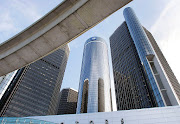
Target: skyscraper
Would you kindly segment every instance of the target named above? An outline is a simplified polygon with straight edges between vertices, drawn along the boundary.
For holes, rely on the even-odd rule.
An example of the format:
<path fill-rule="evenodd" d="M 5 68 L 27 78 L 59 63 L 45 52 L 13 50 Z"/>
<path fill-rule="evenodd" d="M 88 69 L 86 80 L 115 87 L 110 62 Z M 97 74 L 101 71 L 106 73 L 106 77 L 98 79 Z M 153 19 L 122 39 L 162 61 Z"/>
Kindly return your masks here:
<path fill-rule="evenodd" d="M 15 76 L 18 71 L 17 70 L 15 71 L 10 73 L 6 75 L 0 77 L 0 112 L 3 107 L 13 88 L 13 84 L 14 84 L 16 83 L 11 83 L 11 82 L 16 80 L 13 80 Z"/>
<path fill-rule="evenodd" d="M 16 81 L 10 83 L 13 84 L 12 90 L 9 94 L 9 96 L 4 105 L 1 111 L 1 116 L 9 116 L 14 117 L 26 116 L 45 115 L 56 114 L 57 112 L 59 93 L 67 61 L 69 54 L 69 49 L 68 45 L 67 45 L 47 56 L 31 64 L 20 70 L 18 71 L 22 73 L 17 73 L 16 76 L 18 78 L 14 78 Z"/>
<path fill-rule="evenodd" d="M 84 46 L 84 50 L 82 63 L 80 81 L 78 94 L 77 113 L 83 113 L 104 112 L 111 111 L 112 109 L 111 99 L 110 82 L 109 72 L 108 55 L 108 50 L 107 46 L 105 42 L 102 38 L 98 37 L 93 37 L 89 39 L 88 39 L 85 44 Z"/>
<path fill-rule="evenodd" d="M 111 51 L 113 66 L 114 78 L 115 84 L 115 88 L 117 107 L 118 110 L 124 109 L 143 108 L 147 107 L 160 106 L 179 105 L 179 96 L 180 86 L 177 80 L 169 66 L 163 55 L 150 32 L 143 28 L 132 9 L 127 7 L 124 11 L 125 22 L 114 32 L 110 38 Z"/>
<path fill-rule="evenodd" d="M 62 91 L 60 93 L 59 105 L 58 109 L 58 113 L 57 113 L 58 115 L 63 114 L 75 114 L 76 112 L 77 103 L 78 93 L 77 91 L 71 88 L 66 88 L 68 89 L 62 89 Z"/>
<path fill-rule="evenodd" d="M 153 101 L 152 96 L 151 98 L 150 90 L 147 83 L 147 78 L 144 72 L 143 67 L 140 60 L 134 44 L 132 39 L 128 31 L 128 29 L 126 23 L 124 22 L 113 34 L 110 38 L 111 53 L 112 57 L 113 69 L 114 77 L 115 89 L 117 106 L 117 110 L 121 110 L 136 109 L 141 108 L 152 107 L 156 105 Z"/>

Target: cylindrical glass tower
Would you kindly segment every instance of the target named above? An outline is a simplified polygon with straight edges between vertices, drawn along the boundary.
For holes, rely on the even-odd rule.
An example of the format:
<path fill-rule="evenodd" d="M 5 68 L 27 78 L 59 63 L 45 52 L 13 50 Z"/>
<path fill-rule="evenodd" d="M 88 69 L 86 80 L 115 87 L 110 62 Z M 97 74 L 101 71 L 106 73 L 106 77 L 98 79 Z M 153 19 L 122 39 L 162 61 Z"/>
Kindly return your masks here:
<path fill-rule="evenodd" d="M 130 34 L 133 40 L 140 58 L 141 61 L 144 66 L 145 69 L 152 87 L 153 91 L 154 94 L 159 107 L 165 106 L 165 102 L 160 91 L 160 87 L 158 86 L 157 81 L 154 76 L 152 71 L 151 66 L 149 63 L 152 61 L 155 56 L 154 52 L 150 44 L 148 37 L 143 29 L 143 28 L 140 23 L 133 10 L 129 7 L 125 9 L 123 13 L 125 18 L 126 23 L 128 27 Z"/>
<path fill-rule="evenodd" d="M 111 101 L 110 80 L 109 71 L 108 54 L 108 50 L 107 46 L 105 42 L 102 38 L 98 37 L 93 37 L 89 39 L 85 42 L 84 49 L 82 64 L 80 80 L 79 89 L 78 99 L 77 108 L 77 113 L 84 113 L 103 112 L 107 112 L 112 110 Z"/>

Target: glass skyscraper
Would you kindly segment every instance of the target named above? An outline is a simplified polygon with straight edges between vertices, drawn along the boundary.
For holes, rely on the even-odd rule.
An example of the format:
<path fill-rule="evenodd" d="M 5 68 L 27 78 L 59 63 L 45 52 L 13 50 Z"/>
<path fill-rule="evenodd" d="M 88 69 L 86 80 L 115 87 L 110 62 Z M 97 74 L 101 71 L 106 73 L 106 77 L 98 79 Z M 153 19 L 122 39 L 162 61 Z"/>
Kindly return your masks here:
<path fill-rule="evenodd" d="M 58 109 L 58 113 L 57 113 L 58 115 L 65 114 L 75 114 L 76 112 L 77 104 L 78 92 L 75 90 L 71 88 L 65 88 L 67 89 L 62 89 L 60 93 L 59 105 Z"/>
<path fill-rule="evenodd" d="M 15 72 L 12 72 L 4 76 L 1 76 L 0 79 L 0 100 L 2 98 L 9 85 L 11 82 L 17 71 L 13 71 Z"/>
<path fill-rule="evenodd" d="M 132 109 L 147 108 L 152 107 L 157 105 L 154 101 L 153 103 L 153 97 L 151 93 L 150 95 L 150 89 L 147 83 L 147 76 L 146 76 L 142 65 L 136 49 L 127 27 L 126 22 L 124 22 L 113 34 L 110 38 L 111 53 L 112 57 L 113 69 L 114 77 L 115 89 L 117 106 L 117 110 L 125 110 Z"/>
<path fill-rule="evenodd" d="M 116 30 L 110 38 L 111 51 L 112 55 L 113 66 L 116 95 L 116 99 L 118 110 L 123 109 L 143 108 L 147 107 L 160 106 L 179 105 L 179 96 L 180 86 L 178 82 L 159 48 L 156 43 L 150 32 L 143 28 L 132 9 L 128 7 L 124 11 L 125 22 Z"/>
<path fill-rule="evenodd" d="M 8 96 L 1 110 L 1 116 L 6 117 L 16 117 L 29 116 L 48 115 L 57 114 L 58 102 L 59 94 L 66 65 L 69 54 L 69 49 L 68 45 L 65 45 L 65 46 L 56 51 L 49 55 L 23 68 L 19 70 L 18 71 L 15 76 L 13 80 L 9 86 L 12 86 L 7 90 L 8 92 Z M 10 91 L 8 90 L 11 89 Z"/>
<path fill-rule="evenodd" d="M 86 113 L 101 112 L 105 112 L 112 111 L 111 96 L 110 80 L 109 71 L 108 54 L 108 50 L 107 46 L 105 42 L 102 38 L 98 37 L 90 37 L 86 42 L 84 46 L 84 50 L 82 63 L 80 81 L 78 94 L 77 113 Z"/>
<path fill-rule="evenodd" d="M 13 80 L 15 76 L 18 71 L 16 71 L 18 70 L 14 71 L 6 75 L 0 77 L 0 112 L 3 107 L 5 103 L 8 98 L 8 95 L 9 97 L 11 90 L 12 92 L 12 88 L 14 83 L 10 83 L 13 81 L 16 81 L 14 80 Z"/>

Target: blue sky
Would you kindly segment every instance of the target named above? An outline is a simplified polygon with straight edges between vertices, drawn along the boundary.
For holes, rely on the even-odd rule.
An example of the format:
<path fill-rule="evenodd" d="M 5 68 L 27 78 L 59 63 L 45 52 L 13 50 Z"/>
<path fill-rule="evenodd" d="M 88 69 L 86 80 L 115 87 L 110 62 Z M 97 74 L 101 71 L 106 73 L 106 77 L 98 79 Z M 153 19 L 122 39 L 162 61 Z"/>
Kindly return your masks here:
<path fill-rule="evenodd" d="M 85 42 L 88 38 L 93 36 L 97 36 L 101 37 L 105 39 L 109 46 L 109 37 L 115 30 L 124 20 L 123 13 L 123 9 L 126 7 L 131 7 L 133 8 L 141 23 L 146 28 L 152 33 L 164 54 L 166 58 L 173 70 L 178 80 L 180 81 L 180 65 L 179 63 L 180 59 L 179 55 L 180 51 L 179 45 L 180 47 L 180 16 L 178 12 L 180 12 L 180 0 L 135 0 L 124 7 L 112 15 L 96 26 L 80 36 L 74 40 L 69 44 L 71 50 L 66 70 L 65 75 L 63 81 L 62 88 L 71 87 L 78 90 L 79 83 L 81 64 L 82 60 L 83 48 Z M 63 0 L 4 0 L 0 0 L 0 43 L 1 43 L 24 29 L 40 18 L 60 3 Z M 110 47 L 109 49 L 109 57 L 110 55 Z M 112 65 L 110 60 L 110 67 Z M 113 71 L 111 67 L 111 72 Z M 111 74 L 112 79 L 112 73 Z"/>

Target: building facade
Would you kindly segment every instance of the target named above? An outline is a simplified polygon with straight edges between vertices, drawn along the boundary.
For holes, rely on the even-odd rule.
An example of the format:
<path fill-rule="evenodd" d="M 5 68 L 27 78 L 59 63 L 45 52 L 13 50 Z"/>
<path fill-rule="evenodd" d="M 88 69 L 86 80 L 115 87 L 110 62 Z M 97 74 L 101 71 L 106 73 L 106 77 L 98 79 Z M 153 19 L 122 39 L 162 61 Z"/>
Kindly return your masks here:
<path fill-rule="evenodd" d="M 105 112 L 112 111 L 111 96 L 110 80 L 109 71 L 108 54 L 108 50 L 107 46 L 105 42 L 102 38 L 98 37 L 93 37 L 89 39 L 88 39 L 85 44 L 84 46 L 84 50 L 82 63 L 80 81 L 78 94 L 77 113 L 86 113 L 101 112 Z"/>
<path fill-rule="evenodd" d="M 180 86 L 177 80 L 164 57 L 153 37 L 150 32 L 143 28 L 132 9 L 128 7 L 124 11 L 125 22 L 116 30 L 110 38 L 111 51 L 112 57 L 114 77 L 115 84 L 115 88 L 117 107 L 118 110 L 125 109 L 143 108 L 159 106 L 160 107 L 164 106 L 179 105 L 179 96 Z"/>
<path fill-rule="evenodd" d="M 69 54 L 69 49 L 68 45 L 67 45 L 47 56 L 27 66 L 20 70 L 19 71 L 16 75 L 17 76 L 16 81 L 10 83 L 14 84 L 13 85 L 12 90 L 9 95 L 1 111 L 1 116 L 19 117 L 24 116 L 45 115 L 57 114 L 57 106 L 58 104 L 59 92 L 64 74 L 65 69 L 67 62 L 67 61 Z"/>
<path fill-rule="evenodd" d="M 0 77 L 0 111 L 1 111 L 3 107 L 11 92 L 15 83 L 14 84 L 15 78 L 14 80 L 15 76 L 16 78 L 17 72 L 19 73 L 17 70 L 15 71 L 10 73 L 6 75 Z"/>
<path fill-rule="evenodd" d="M 147 76 L 146 76 L 142 65 L 136 49 L 132 39 L 129 33 L 128 28 L 126 24 L 126 22 L 124 22 L 113 34 L 110 38 L 111 55 L 112 55 L 113 70 L 115 87 L 116 98 L 117 106 L 117 110 L 126 110 L 130 109 L 147 108 L 151 107 L 156 106 L 155 100 L 154 102 L 153 100 L 153 95 L 149 93 L 151 92 L 147 81 L 148 81 Z"/>
<path fill-rule="evenodd" d="M 172 100 L 172 105 L 176 105 L 178 104 L 179 106 L 180 102 L 180 85 L 171 68 L 168 63 L 159 47 L 151 33 L 146 29 L 144 27 L 144 30 L 146 33 L 155 52 L 160 64 L 162 69 L 161 69 L 166 77 L 168 81 L 169 82 L 165 81 L 165 83 L 163 80 L 163 87 L 165 87 L 161 89 L 169 89 L 165 91 L 169 92 L 166 94 L 170 94 L 167 96 L 174 98 L 175 100 L 172 99 L 171 102 Z"/>
<path fill-rule="evenodd" d="M 167 107 L 163 107 L 149 108 L 143 109 L 129 110 L 125 110 L 109 112 L 90 113 L 82 114 L 61 115 L 41 116 L 21 117 L 6 117 L 0 118 L 0 123 L 5 124 L 13 124 L 17 123 L 24 124 L 30 123 L 37 124 L 179 124 L 180 120 L 180 106 L 169 106 Z"/>
<path fill-rule="evenodd" d="M 0 77 L 0 99 L 1 99 L 8 87 L 10 83 L 15 75 L 17 71 L 13 71 L 15 72 L 12 72 L 6 75 Z"/>
<path fill-rule="evenodd" d="M 77 104 L 78 92 L 75 90 L 71 88 L 66 88 L 68 89 L 62 89 L 62 91 L 60 93 L 59 105 L 58 109 L 58 113 L 57 113 L 58 115 L 65 114 L 75 114 L 76 112 Z"/>
<path fill-rule="evenodd" d="M 148 108 L 144 109 L 128 110 L 117 111 L 109 112 L 90 113 L 82 114 L 64 115 L 44 116 L 29 117 L 23 118 L 21 119 L 31 119 L 42 120 L 55 123 L 58 124 L 179 124 L 180 120 L 180 106 L 167 106 L 169 107 L 164 107 Z M 11 117 L 9 120 L 10 121 Z M 1 118 L 0 121 L 1 123 Z"/>

